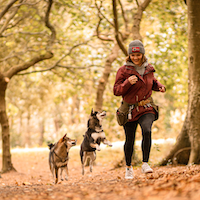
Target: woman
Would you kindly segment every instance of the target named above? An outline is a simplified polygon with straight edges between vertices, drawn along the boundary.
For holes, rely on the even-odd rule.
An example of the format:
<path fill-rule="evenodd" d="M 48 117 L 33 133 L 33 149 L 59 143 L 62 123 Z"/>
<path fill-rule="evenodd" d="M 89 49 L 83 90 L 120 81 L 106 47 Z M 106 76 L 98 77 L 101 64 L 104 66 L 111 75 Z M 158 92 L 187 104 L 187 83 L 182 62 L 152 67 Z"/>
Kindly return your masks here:
<path fill-rule="evenodd" d="M 133 169 L 131 163 L 134 148 L 135 134 L 138 123 L 140 125 L 142 132 L 142 145 L 141 143 L 143 158 L 142 173 L 152 173 L 153 171 L 148 164 L 150 151 L 151 147 L 151 128 L 153 123 L 158 117 L 158 111 L 154 105 L 151 97 L 152 93 L 152 90 L 156 91 L 165 92 L 165 86 L 160 83 L 154 76 L 155 71 L 152 65 L 149 64 L 147 59 L 144 54 L 145 54 L 145 50 L 142 42 L 138 40 L 134 40 L 129 44 L 128 51 L 129 56 L 126 59 L 126 63 L 121 67 L 119 69 L 116 76 L 116 80 L 114 86 L 114 95 L 118 96 L 122 96 L 123 99 L 122 104 L 128 106 L 128 118 L 127 122 L 123 125 L 125 133 L 125 140 L 124 149 L 126 165 L 125 179 L 133 179 Z"/>

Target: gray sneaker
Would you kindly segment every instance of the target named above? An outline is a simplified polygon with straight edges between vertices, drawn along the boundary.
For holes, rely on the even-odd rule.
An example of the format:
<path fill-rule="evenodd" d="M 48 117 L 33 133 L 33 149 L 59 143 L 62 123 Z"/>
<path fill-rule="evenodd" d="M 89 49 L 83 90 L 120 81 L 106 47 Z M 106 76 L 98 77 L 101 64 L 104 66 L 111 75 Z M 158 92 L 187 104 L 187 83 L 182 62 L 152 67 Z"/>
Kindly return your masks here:
<path fill-rule="evenodd" d="M 142 173 L 152 173 L 153 172 L 153 168 L 152 170 L 146 161 L 144 164 L 143 162 L 142 169 Z"/>
<path fill-rule="evenodd" d="M 133 168 L 132 167 L 128 168 L 129 167 L 126 168 L 125 179 L 133 179 Z"/>

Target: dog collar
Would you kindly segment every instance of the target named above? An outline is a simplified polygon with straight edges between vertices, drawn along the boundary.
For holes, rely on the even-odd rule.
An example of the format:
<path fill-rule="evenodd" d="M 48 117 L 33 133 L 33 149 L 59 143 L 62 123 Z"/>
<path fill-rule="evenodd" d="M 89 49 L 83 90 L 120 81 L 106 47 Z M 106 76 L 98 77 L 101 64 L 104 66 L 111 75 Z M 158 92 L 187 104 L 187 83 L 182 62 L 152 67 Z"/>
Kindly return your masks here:
<path fill-rule="evenodd" d="M 98 133 L 104 132 L 103 129 L 100 131 L 96 131 L 94 132 Z"/>
<path fill-rule="evenodd" d="M 67 155 L 66 159 L 62 159 L 61 157 L 57 155 L 55 151 L 53 149 L 53 153 L 62 161 L 60 162 L 64 162 L 62 163 L 66 162 L 68 159 L 68 153 L 67 151 Z"/>

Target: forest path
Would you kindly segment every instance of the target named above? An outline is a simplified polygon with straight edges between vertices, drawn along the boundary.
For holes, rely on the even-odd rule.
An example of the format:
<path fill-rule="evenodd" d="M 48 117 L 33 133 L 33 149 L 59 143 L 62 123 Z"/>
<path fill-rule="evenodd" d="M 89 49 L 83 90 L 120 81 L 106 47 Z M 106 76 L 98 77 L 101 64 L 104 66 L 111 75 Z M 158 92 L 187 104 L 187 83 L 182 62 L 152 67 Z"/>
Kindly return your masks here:
<path fill-rule="evenodd" d="M 69 180 L 60 182 L 56 185 L 53 184 L 53 180 L 48 165 L 48 151 L 31 152 L 23 153 L 13 153 L 12 157 L 13 165 L 18 171 L 2 174 L 0 180 L 0 200 L 49 200 L 54 199 L 59 200 L 63 199 L 76 200 L 101 200 L 105 199 L 120 200 L 124 199 L 125 200 L 133 199 L 142 200 L 155 200 L 159 199 L 166 200 L 200 200 L 200 165 L 186 166 L 180 166 L 174 167 L 170 166 L 162 167 L 153 167 L 154 173 L 145 175 L 141 173 L 141 167 L 134 167 L 134 180 L 128 180 L 124 179 L 125 168 L 113 168 L 113 160 L 115 159 L 115 155 L 110 158 L 105 158 L 105 151 L 98 155 L 97 156 L 96 164 L 93 168 L 92 176 L 90 176 L 89 167 L 84 168 L 86 172 L 85 176 L 81 176 L 81 168 L 80 159 L 78 155 L 78 151 L 74 150 L 70 155 L 69 168 Z M 0 156 L 0 164 L 2 158 Z"/>

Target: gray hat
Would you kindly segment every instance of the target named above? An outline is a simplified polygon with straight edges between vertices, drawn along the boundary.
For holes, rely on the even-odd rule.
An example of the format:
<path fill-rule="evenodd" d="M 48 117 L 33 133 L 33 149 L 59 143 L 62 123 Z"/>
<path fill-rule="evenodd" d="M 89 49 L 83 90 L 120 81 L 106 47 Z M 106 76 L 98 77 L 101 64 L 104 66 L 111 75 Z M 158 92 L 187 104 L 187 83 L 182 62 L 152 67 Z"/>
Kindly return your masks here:
<path fill-rule="evenodd" d="M 136 53 L 140 53 L 145 54 L 145 51 L 143 43 L 139 40 L 136 40 L 132 41 L 129 45 L 128 50 L 128 54 Z"/>

